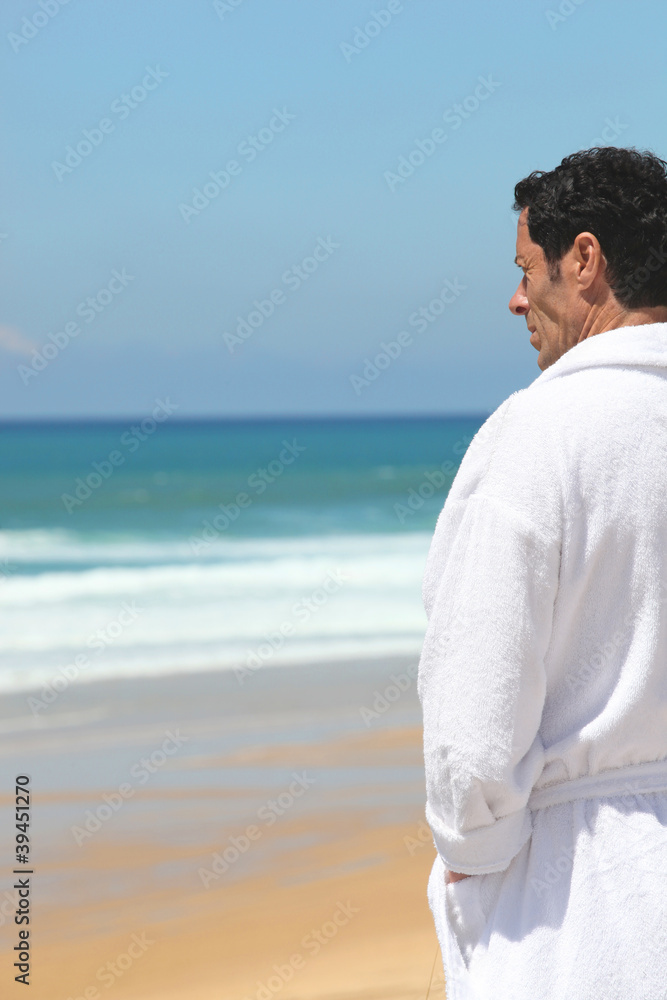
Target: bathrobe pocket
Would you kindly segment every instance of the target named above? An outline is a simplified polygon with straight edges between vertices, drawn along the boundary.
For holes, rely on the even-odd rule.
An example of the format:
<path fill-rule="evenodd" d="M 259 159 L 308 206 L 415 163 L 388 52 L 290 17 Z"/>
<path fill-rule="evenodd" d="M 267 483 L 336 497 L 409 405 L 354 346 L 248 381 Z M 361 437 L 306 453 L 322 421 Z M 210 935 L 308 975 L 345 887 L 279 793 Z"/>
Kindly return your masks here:
<path fill-rule="evenodd" d="M 440 855 L 436 854 L 428 885 L 428 896 L 442 953 L 448 1000 L 480 1000 L 473 988 L 468 969 L 469 962 L 474 950 L 487 938 L 506 872 L 476 875 L 452 884 L 445 885 L 445 867 Z"/>
<path fill-rule="evenodd" d="M 463 964 L 468 970 L 473 952 L 482 939 L 497 901 L 505 874 L 503 871 L 473 876 L 445 885 L 445 907 L 447 923 L 456 942 Z"/>

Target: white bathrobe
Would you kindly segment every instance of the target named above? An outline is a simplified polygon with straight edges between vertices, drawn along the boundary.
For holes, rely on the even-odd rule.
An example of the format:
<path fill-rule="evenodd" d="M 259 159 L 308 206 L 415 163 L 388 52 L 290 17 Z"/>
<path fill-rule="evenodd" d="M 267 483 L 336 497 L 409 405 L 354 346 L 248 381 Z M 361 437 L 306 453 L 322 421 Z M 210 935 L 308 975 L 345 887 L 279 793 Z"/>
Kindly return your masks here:
<path fill-rule="evenodd" d="M 467 450 L 437 524 L 424 579 L 424 600 L 429 622 L 419 668 L 419 692 L 423 709 L 428 818 L 437 853 L 427 889 L 445 965 L 448 1000 L 664 1000 L 667 996 L 667 323 L 607 330 L 576 345 L 525 389 L 508 398 L 483 425 Z M 473 876 L 445 886 L 445 868 Z"/>

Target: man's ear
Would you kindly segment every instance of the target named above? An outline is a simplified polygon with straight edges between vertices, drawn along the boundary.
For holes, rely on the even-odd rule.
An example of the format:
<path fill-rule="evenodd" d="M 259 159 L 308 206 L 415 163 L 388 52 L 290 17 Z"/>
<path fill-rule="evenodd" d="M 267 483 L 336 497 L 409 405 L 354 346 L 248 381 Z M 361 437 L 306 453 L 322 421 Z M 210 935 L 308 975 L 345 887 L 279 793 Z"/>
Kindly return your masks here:
<path fill-rule="evenodd" d="M 588 288 L 606 268 L 606 260 L 602 252 L 599 241 L 595 235 L 589 232 L 582 232 L 575 237 L 573 247 L 574 257 L 577 267 L 577 278 L 582 288 Z"/>

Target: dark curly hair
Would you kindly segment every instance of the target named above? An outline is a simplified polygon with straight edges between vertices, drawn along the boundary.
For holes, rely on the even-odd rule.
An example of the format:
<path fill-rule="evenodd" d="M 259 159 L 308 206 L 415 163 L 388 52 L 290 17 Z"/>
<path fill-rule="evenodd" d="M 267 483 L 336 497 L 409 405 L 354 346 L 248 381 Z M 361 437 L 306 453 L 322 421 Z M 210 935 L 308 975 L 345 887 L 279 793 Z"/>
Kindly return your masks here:
<path fill-rule="evenodd" d="M 514 211 L 528 208 L 528 230 L 531 238 L 544 252 L 551 278 L 557 279 L 559 274 L 558 262 L 571 247 L 578 233 L 589 231 L 597 237 L 607 263 L 606 278 L 615 297 L 624 308 L 667 306 L 667 163 L 650 152 L 632 148 L 596 147 L 569 155 L 552 171 L 534 171 L 515 186 Z"/>

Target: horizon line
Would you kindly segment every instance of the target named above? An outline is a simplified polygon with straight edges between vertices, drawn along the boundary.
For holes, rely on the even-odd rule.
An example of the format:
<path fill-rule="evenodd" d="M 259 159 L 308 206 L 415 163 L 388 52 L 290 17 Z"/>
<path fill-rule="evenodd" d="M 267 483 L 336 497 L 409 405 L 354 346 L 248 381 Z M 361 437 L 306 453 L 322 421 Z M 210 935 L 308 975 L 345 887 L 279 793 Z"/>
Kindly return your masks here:
<path fill-rule="evenodd" d="M 395 421 L 404 420 L 409 421 L 459 419 L 487 419 L 493 411 L 483 412 L 412 413 L 398 414 L 346 414 L 310 415 L 202 416 L 185 416 L 162 421 L 166 425 L 229 423 L 328 422 Z M 25 417 L 0 417 L 0 426 L 68 425 L 116 424 L 150 419 L 151 413 L 139 415 L 95 416 L 47 416 Z"/>

